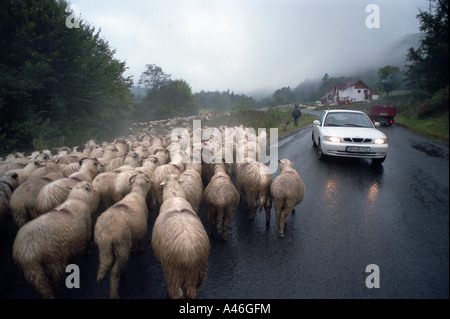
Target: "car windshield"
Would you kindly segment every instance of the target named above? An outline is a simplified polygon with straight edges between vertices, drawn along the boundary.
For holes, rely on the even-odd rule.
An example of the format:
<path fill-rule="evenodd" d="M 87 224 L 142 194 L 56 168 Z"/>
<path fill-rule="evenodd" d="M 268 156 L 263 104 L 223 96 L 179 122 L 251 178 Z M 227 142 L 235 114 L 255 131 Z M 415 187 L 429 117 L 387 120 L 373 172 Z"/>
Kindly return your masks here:
<path fill-rule="evenodd" d="M 339 126 L 346 127 L 358 127 L 369 128 L 373 127 L 371 122 L 364 114 L 351 112 L 334 112 L 328 114 L 325 120 L 324 126 L 328 126 L 328 127 L 332 126 L 339 127 Z"/>

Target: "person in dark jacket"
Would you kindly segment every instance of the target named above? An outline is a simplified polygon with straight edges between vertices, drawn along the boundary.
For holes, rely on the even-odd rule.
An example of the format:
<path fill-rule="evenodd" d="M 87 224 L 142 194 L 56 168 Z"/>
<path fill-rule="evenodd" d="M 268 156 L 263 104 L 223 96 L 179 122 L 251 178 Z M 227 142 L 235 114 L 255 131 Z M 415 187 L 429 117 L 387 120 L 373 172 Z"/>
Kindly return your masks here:
<path fill-rule="evenodd" d="M 296 104 L 293 111 L 292 112 L 292 116 L 294 119 L 294 126 L 298 126 L 299 124 L 299 119 L 301 115 L 301 112 L 298 105 Z"/>

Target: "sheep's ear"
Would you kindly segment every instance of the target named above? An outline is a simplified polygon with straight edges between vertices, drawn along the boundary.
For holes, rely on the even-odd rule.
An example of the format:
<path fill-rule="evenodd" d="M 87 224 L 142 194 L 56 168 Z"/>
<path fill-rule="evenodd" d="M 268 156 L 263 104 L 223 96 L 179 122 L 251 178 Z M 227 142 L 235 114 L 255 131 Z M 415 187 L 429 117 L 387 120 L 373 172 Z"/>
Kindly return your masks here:
<path fill-rule="evenodd" d="M 164 186 L 166 183 L 166 181 L 162 181 L 160 184 L 160 186 Z"/>
<path fill-rule="evenodd" d="M 180 184 L 183 184 L 184 183 L 184 179 L 183 178 L 179 178 L 178 180 Z"/>
<path fill-rule="evenodd" d="M 135 175 L 131 175 L 129 179 L 129 184 L 131 185 L 134 179 L 137 175 L 138 174 L 133 174 Z"/>
<path fill-rule="evenodd" d="M 278 162 L 281 163 L 281 162 L 278 158 Z"/>

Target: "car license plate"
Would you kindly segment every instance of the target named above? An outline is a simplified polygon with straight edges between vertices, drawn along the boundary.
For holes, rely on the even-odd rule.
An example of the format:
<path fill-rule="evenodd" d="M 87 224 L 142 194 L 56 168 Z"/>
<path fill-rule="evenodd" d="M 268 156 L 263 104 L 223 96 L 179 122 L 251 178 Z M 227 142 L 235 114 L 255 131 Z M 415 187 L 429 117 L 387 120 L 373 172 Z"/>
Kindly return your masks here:
<path fill-rule="evenodd" d="M 350 146 L 347 146 L 346 151 L 349 152 L 369 152 L 370 150 L 370 148 L 368 147 Z"/>

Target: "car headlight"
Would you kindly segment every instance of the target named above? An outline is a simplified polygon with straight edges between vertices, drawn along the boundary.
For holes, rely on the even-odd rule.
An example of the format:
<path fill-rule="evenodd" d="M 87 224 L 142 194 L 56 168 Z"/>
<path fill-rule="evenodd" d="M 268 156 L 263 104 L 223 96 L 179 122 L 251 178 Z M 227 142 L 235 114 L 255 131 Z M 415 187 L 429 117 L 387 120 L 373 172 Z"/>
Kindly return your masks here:
<path fill-rule="evenodd" d="M 334 136 L 324 136 L 324 140 L 335 143 L 339 143 L 341 142 L 341 138 Z"/>
<path fill-rule="evenodd" d="M 387 143 L 387 138 L 376 138 L 374 141 L 375 144 L 383 144 Z"/>

